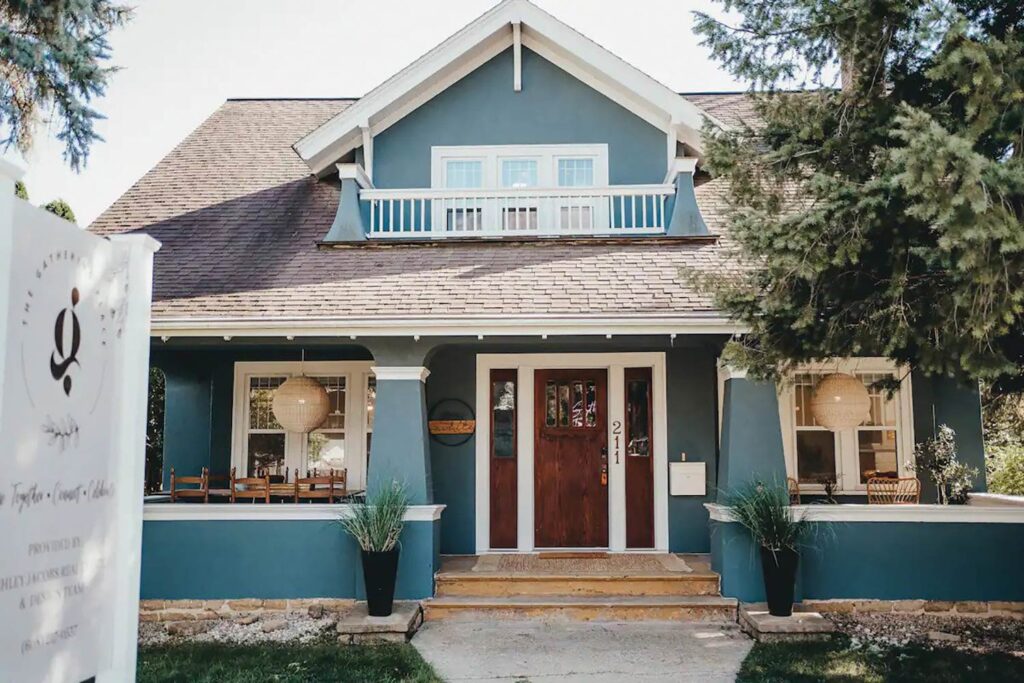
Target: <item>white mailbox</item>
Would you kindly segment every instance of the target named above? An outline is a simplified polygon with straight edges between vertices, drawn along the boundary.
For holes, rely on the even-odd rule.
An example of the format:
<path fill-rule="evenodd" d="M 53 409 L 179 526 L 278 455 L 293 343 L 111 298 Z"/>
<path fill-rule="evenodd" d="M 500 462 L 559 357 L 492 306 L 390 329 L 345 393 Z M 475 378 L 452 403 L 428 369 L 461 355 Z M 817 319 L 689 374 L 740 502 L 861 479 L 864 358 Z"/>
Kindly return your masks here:
<path fill-rule="evenodd" d="M 706 496 L 706 466 L 704 462 L 669 462 L 670 472 L 670 496 Z"/>

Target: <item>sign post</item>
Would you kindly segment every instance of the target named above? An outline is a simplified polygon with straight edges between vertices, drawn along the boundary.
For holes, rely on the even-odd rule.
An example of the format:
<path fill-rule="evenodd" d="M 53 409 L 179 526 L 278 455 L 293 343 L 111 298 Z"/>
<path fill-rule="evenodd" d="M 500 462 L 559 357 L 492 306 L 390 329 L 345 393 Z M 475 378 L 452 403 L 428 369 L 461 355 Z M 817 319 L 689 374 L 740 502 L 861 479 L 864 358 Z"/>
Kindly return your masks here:
<path fill-rule="evenodd" d="M 0 523 L 0 680 L 78 682 L 95 677 L 98 683 L 134 680 L 141 541 L 152 258 L 159 245 L 144 234 L 106 240 L 13 197 L 14 168 L 5 162 L 0 171 Z"/>

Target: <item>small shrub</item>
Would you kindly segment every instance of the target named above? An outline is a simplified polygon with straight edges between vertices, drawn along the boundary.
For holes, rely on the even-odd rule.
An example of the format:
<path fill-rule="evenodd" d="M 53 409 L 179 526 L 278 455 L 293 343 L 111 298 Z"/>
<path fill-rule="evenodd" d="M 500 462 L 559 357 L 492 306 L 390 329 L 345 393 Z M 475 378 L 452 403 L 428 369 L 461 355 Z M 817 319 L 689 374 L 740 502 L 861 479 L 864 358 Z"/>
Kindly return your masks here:
<path fill-rule="evenodd" d="M 775 552 L 788 548 L 795 551 L 811 530 L 811 523 L 803 519 L 803 515 L 798 515 L 790 505 L 788 488 L 785 484 L 754 482 L 735 490 L 727 496 L 727 504 L 733 517 L 750 533 L 756 544 Z"/>
<path fill-rule="evenodd" d="M 994 447 L 989 449 L 987 466 L 988 470 L 988 487 L 990 492 L 1009 495 L 1024 495 L 1024 447 L 1017 445 L 1010 446 Z"/>
<path fill-rule="evenodd" d="M 408 499 L 404 488 L 396 482 L 390 486 L 383 487 L 364 502 L 352 504 L 350 516 L 344 517 L 340 521 L 345 531 L 353 537 L 364 552 L 384 552 L 392 550 L 398 542 L 404 523 L 404 516 L 408 506 Z"/>
<path fill-rule="evenodd" d="M 972 487 L 973 478 L 978 475 L 978 470 L 957 460 L 956 435 L 953 429 L 944 424 L 939 426 L 937 435 L 920 443 L 915 446 L 915 471 L 927 473 L 935 485 L 938 493 L 938 503 L 943 504 L 965 504 Z"/>

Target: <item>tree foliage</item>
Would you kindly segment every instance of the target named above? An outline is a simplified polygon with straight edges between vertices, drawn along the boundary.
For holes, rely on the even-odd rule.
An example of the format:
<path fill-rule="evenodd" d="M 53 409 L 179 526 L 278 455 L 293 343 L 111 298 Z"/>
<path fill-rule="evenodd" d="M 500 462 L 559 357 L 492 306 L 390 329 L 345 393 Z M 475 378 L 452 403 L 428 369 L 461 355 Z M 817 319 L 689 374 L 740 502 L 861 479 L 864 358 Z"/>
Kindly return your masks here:
<path fill-rule="evenodd" d="M 729 186 L 729 230 L 750 267 L 741 277 L 705 277 L 703 285 L 714 288 L 719 305 L 749 326 L 751 333 L 727 349 L 730 361 L 749 367 L 755 375 L 772 377 L 798 362 L 835 357 L 882 355 L 932 374 L 994 380 L 999 391 L 1020 386 L 1024 361 L 1024 227 L 1024 5 L 1017 0 L 774 0 L 723 0 L 724 7 L 740 18 L 734 26 L 700 14 L 697 29 L 715 57 L 735 75 L 750 82 L 760 120 L 725 132 L 707 127 L 709 168 Z M 800 91 L 782 90 L 797 83 Z"/>
<path fill-rule="evenodd" d="M 23 200 L 28 201 L 29 197 L 26 185 L 21 181 L 19 180 L 15 182 L 15 196 Z"/>
<path fill-rule="evenodd" d="M 57 139 L 64 143 L 64 158 L 73 169 L 80 170 L 86 160 L 91 143 L 101 139 L 93 125 L 102 116 L 89 106 L 92 99 L 103 94 L 114 68 L 108 65 L 110 52 L 107 36 L 112 29 L 125 23 L 130 18 L 131 8 L 105 0 L 0 0 L 0 140 L 0 146 L 5 148 L 15 143 L 23 152 L 31 147 L 35 123 L 45 118 L 55 127 Z"/>
<path fill-rule="evenodd" d="M 69 204 L 65 200 L 57 198 L 51 201 L 42 207 L 45 210 L 73 223 L 77 222 L 75 215 Z"/>

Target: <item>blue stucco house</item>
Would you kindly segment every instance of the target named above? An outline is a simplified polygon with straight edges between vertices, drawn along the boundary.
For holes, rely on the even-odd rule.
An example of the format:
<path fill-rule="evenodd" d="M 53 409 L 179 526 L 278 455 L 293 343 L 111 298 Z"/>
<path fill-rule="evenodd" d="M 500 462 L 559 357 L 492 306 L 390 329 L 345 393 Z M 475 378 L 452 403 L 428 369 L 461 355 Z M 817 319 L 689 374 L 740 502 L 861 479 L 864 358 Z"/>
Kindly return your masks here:
<path fill-rule="evenodd" d="M 995 505 L 978 495 L 970 506 L 940 507 L 926 482 L 921 506 L 865 505 L 865 479 L 871 471 L 913 476 L 913 446 L 945 422 L 958 431 L 961 458 L 980 469 L 975 491 L 986 491 L 978 389 L 911 372 L 878 358 L 843 359 L 806 367 L 781 387 L 756 382 L 718 362 L 724 343 L 744 329 L 717 311 L 707 293 L 694 289 L 686 272 L 733 270 L 723 185 L 703 172 L 703 125 L 732 126 L 755 115 L 746 94 L 678 94 L 524 0 L 506 0 L 360 99 L 229 99 L 90 226 L 98 234 L 145 231 L 164 244 L 155 261 L 151 362 L 166 374 L 165 482 L 172 466 L 180 474 L 345 469 L 351 491 L 400 480 L 411 496 L 399 575 L 400 597 L 430 598 L 442 556 L 558 550 L 706 555 L 721 579 L 721 595 L 748 601 L 762 597 L 756 555 L 717 500 L 722 492 L 755 477 L 795 478 L 812 499 L 833 478 L 843 505 L 817 506 L 836 533 L 804 559 L 799 589 L 804 600 L 842 599 L 1024 601 L 1024 508 Z M 142 597 L 155 600 L 353 598 L 362 591 L 357 550 L 333 522 L 345 504 L 151 504 L 145 509 Z M 831 433 L 810 420 L 806 403 L 818 377 L 839 368 L 871 385 L 886 375 L 902 380 L 895 396 L 873 393 L 870 418 L 857 428 Z M 286 432 L 269 408 L 276 387 L 300 372 L 320 380 L 332 400 L 329 419 L 309 434 Z"/>

